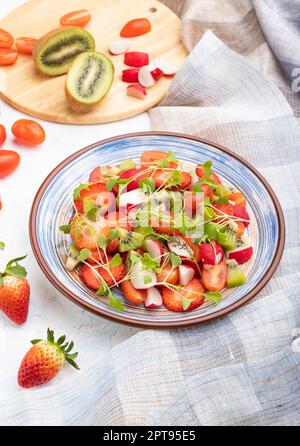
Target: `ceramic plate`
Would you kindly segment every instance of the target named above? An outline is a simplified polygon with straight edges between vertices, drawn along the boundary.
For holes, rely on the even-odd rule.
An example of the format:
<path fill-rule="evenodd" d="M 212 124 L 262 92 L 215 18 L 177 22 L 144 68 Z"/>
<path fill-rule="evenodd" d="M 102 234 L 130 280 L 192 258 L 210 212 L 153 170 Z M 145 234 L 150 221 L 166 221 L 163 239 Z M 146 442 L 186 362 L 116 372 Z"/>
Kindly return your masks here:
<path fill-rule="evenodd" d="M 182 134 L 149 132 L 124 135 L 98 142 L 77 152 L 57 166 L 42 184 L 34 200 L 30 218 L 30 234 L 33 251 L 42 270 L 55 287 L 67 297 L 84 308 L 101 316 L 132 325 L 148 327 L 175 327 L 191 325 L 221 316 L 239 307 L 258 293 L 268 282 L 278 266 L 283 250 L 285 235 L 284 219 L 280 205 L 272 189 L 260 174 L 247 162 L 229 150 L 208 141 Z M 146 309 L 142 306 L 135 306 L 124 299 L 125 311 L 118 312 L 109 306 L 106 296 L 98 297 L 81 283 L 76 272 L 68 273 L 64 267 L 69 241 L 57 228 L 70 219 L 72 211 L 72 191 L 81 182 L 87 181 L 90 171 L 98 165 L 112 165 L 129 158 L 138 161 L 140 154 L 146 150 L 169 150 L 171 148 L 177 158 L 195 165 L 209 159 L 213 161 L 214 170 L 226 184 L 236 187 L 246 196 L 251 220 L 248 234 L 253 242 L 254 254 L 251 260 L 244 266 L 247 276 L 247 281 L 243 286 L 222 292 L 223 298 L 220 304 L 209 303 L 191 312 L 183 313 L 173 313 L 164 308 L 152 310 Z"/>

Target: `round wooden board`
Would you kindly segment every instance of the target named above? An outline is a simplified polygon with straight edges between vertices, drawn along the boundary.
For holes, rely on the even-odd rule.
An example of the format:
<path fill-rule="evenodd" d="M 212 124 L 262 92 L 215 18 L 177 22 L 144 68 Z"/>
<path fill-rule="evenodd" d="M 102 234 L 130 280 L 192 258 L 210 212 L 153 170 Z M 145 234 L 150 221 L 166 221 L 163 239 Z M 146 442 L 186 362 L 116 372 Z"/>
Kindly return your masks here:
<path fill-rule="evenodd" d="M 177 68 L 181 66 L 186 57 L 186 51 L 180 39 L 180 19 L 168 8 L 157 0 L 32 0 L 11 13 L 0 22 L 0 28 L 6 29 L 16 37 L 27 36 L 38 38 L 52 29 L 59 27 L 59 20 L 62 15 L 73 10 L 85 8 L 91 12 L 92 19 L 86 28 L 94 36 L 96 44 L 96 50 L 108 54 L 107 49 L 111 42 L 119 38 L 120 30 L 126 22 L 134 18 L 147 17 L 152 23 L 152 32 L 132 39 L 130 50 L 137 50 L 149 52 L 151 60 L 161 56 L 174 64 Z M 123 63 L 123 55 L 111 56 L 113 62 L 115 66 L 115 77 L 112 88 L 96 110 L 88 113 L 80 113 L 72 111 L 65 100 L 64 89 L 65 76 L 51 77 L 44 76 L 37 71 L 31 57 L 20 55 L 15 65 L 1 68 L 0 73 L 0 94 L 3 99 L 19 110 L 39 118 L 60 123 L 79 124 L 93 124 L 120 120 L 140 113 L 156 105 L 165 95 L 173 79 L 165 77 L 160 79 L 148 92 L 147 99 L 143 100 L 127 96 L 126 91 L 127 84 L 121 81 L 120 74 L 125 67 Z"/>

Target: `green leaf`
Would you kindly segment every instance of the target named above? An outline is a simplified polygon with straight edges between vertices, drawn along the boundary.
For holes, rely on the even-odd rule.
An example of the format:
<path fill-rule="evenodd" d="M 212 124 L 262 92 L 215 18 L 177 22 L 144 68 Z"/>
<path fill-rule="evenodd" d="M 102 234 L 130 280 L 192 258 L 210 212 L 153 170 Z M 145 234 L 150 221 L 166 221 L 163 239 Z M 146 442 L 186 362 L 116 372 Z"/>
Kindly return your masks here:
<path fill-rule="evenodd" d="M 123 302 L 118 299 L 112 295 L 110 295 L 109 298 L 109 302 L 110 306 L 116 310 L 117 311 L 123 311 L 125 308 Z"/>
<path fill-rule="evenodd" d="M 115 179 L 110 179 L 106 184 L 106 190 L 108 191 L 112 191 L 113 187 L 117 184 L 117 180 Z"/>
<path fill-rule="evenodd" d="M 103 281 L 100 286 L 96 293 L 98 296 L 102 296 L 108 294 L 109 290 L 109 288 L 107 284 Z"/>
<path fill-rule="evenodd" d="M 18 264 L 18 262 L 26 258 L 28 256 L 26 255 L 21 257 L 20 257 L 12 259 L 12 260 L 7 263 L 6 268 L 8 268 L 12 266 L 14 264 Z"/>
<path fill-rule="evenodd" d="M 106 250 L 107 243 L 107 239 L 104 237 L 102 236 L 97 238 L 97 242 L 98 246 L 104 250 Z"/>
<path fill-rule="evenodd" d="M 139 181 L 139 186 L 142 190 L 142 191 L 146 193 L 150 193 L 155 191 L 155 183 L 153 179 L 154 178 L 149 177 L 148 178 L 144 178 Z"/>
<path fill-rule="evenodd" d="M 82 190 L 89 190 L 90 184 L 91 183 L 82 183 L 74 189 L 73 194 L 73 199 L 75 200 L 79 198 Z"/>
<path fill-rule="evenodd" d="M 61 225 L 59 228 L 59 230 L 65 234 L 69 234 L 71 229 L 71 225 L 69 224 L 67 225 Z"/>
<path fill-rule="evenodd" d="M 227 197 L 225 196 L 220 196 L 222 197 L 218 198 L 217 203 L 219 205 L 225 205 L 229 204 L 229 201 Z"/>
<path fill-rule="evenodd" d="M 13 276 L 20 279 L 26 277 L 27 273 L 25 268 L 19 265 L 15 265 L 17 266 L 12 266 L 5 269 L 5 275 Z"/>
<path fill-rule="evenodd" d="M 207 293 L 203 293 L 202 295 L 209 301 L 216 302 L 214 303 L 219 304 L 222 298 L 222 294 L 219 292 L 211 292 Z"/>
<path fill-rule="evenodd" d="M 143 257 L 139 259 L 141 261 L 144 270 L 153 270 L 157 269 L 160 263 L 159 259 L 157 258 L 152 258 L 149 253 L 145 252 L 143 255 Z"/>
<path fill-rule="evenodd" d="M 75 368 L 75 369 L 80 370 L 78 365 L 71 359 L 67 356 L 69 355 L 66 356 L 66 361 Z"/>
<path fill-rule="evenodd" d="M 182 177 L 182 175 L 180 171 L 178 170 L 174 170 L 170 172 L 169 172 L 167 176 L 168 181 L 166 183 L 166 187 L 170 187 L 177 186 L 181 183 Z"/>
<path fill-rule="evenodd" d="M 57 341 L 57 344 L 60 345 L 62 345 L 64 342 L 66 338 L 66 336 L 65 335 L 61 336 Z"/>
<path fill-rule="evenodd" d="M 5 247 L 5 243 L 2 241 L 0 241 L 0 249 L 4 249 Z"/>
<path fill-rule="evenodd" d="M 95 222 L 98 220 L 99 210 L 100 209 L 96 206 L 92 207 L 91 207 L 86 214 L 86 216 L 90 221 Z"/>
<path fill-rule="evenodd" d="M 92 252 L 88 249 L 84 248 L 85 249 L 81 249 L 78 257 L 78 260 L 82 262 L 86 260 L 92 256 Z"/>
<path fill-rule="evenodd" d="M 31 344 L 35 345 L 43 340 L 41 339 L 33 339 L 32 341 L 31 339 Z"/>
<path fill-rule="evenodd" d="M 207 161 L 203 164 L 203 165 L 202 169 L 205 175 L 209 177 L 212 173 L 212 162 L 213 161 L 209 160 Z"/>
<path fill-rule="evenodd" d="M 190 304 L 196 299 L 190 299 L 182 297 L 181 300 L 182 306 L 185 311 L 189 308 Z"/>
<path fill-rule="evenodd" d="M 144 283 L 145 285 L 151 283 L 152 281 L 152 280 L 151 276 L 147 275 L 145 275 L 143 281 L 144 279 Z"/>
<path fill-rule="evenodd" d="M 156 160 L 156 165 L 161 168 L 164 168 L 169 167 L 169 163 L 172 162 L 177 162 L 178 164 L 178 161 L 173 154 L 171 150 L 170 150 L 166 153 L 166 157 L 161 159 L 157 161 Z"/>
<path fill-rule="evenodd" d="M 127 170 L 134 169 L 136 168 L 136 164 L 130 159 L 126 160 L 125 160 L 120 163 L 119 166 L 118 166 L 121 171 L 125 171 Z"/>
<path fill-rule="evenodd" d="M 4 280 L 2 275 L 0 275 L 0 287 L 2 287 L 3 286 L 3 282 Z"/>
<path fill-rule="evenodd" d="M 50 342 L 54 342 L 54 332 L 52 329 L 51 331 L 49 327 L 47 330 L 47 340 Z"/>
<path fill-rule="evenodd" d="M 121 265 L 122 263 L 122 259 L 119 253 L 118 253 L 114 255 L 109 264 L 113 267 L 117 267 Z"/>
<path fill-rule="evenodd" d="M 117 239 L 119 238 L 119 234 L 117 229 L 112 229 L 111 231 L 110 229 L 109 235 L 109 239 L 112 240 Z"/>
<path fill-rule="evenodd" d="M 179 256 L 172 252 L 170 252 L 170 258 L 171 264 L 173 268 L 178 267 L 180 264 L 181 266 L 182 260 Z"/>
<path fill-rule="evenodd" d="M 88 197 L 85 197 L 83 201 L 83 206 L 84 214 L 87 215 L 87 214 L 92 208 L 96 207 L 96 201 Z"/>

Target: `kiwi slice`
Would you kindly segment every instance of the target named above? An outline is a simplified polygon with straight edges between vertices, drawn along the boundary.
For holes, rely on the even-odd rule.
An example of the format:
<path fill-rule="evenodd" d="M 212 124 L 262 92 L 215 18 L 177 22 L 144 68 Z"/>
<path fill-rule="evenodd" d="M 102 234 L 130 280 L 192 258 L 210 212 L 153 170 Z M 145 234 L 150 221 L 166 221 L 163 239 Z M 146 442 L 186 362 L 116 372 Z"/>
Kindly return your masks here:
<path fill-rule="evenodd" d="M 67 270 L 70 271 L 74 270 L 80 262 L 78 259 L 79 253 L 80 255 L 80 250 L 72 244 L 69 249 L 66 262 L 66 266 L 65 264 Z"/>
<path fill-rule="evenodd" d="M 108 92 L 112 85 L 114 74 L 114 66 L 110 59 L 102 53 L 92 52 L 88 52 L 78 55 L 68 73 L 65 86 L 65 91 L 66 97 L 70 105 L 75 111 L 86 112 L 94 109 Z"/>
<path fill-rule="evenodd" d="M 227 276 L 227 287 L 231 288 L 239 286 L 245 283 L 246 282 L 246 278 L 244 273 L 237 262 L 233 259 L 231 259 L 226 261 L 228 269 Z"/>
<path fill-rule="evenodd" d="M 236 245 L 236 239 L 238 227 L 236 223 L 234 221 L 230 221 L 225 230 L 223 233 L 226 237 L 221 241 L 220 239 L 219 243 L 227 250 L 231 250 L 235 249 Z"/>
<path fill-rule="evenodd" d="M 93 51 L 95 48 L 95 44 L 93 36 L 88 32 L 81 28 L 74 27 L 72 28 L 58 28 L 46 34 L 37 41 L 33 49 L 33 58 L 38 69 L 43 73 L 53 76 L 61 75 L 68 72 L 73 62 L 75 57 L 84 52 L 89 51 Z"/>
<path fill-rule="evenodd" d="M 143 242 L 144 238 L 143 234 L 138 233 L 119 228 L 118 230 L 119 238 L 119 251 L 121 252 L 125 252 L 137 248 L 141 247 Z"/>

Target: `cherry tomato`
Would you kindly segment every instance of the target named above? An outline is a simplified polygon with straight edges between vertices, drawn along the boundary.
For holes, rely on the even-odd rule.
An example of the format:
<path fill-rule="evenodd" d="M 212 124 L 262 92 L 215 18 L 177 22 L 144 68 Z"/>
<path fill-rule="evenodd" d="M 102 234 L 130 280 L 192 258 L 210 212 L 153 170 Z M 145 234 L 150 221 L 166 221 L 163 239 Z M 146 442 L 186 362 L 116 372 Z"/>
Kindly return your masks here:
<path fill-rule="evenodd" d="M 0 150 L 0 178 L 3 178 L 11 174 L 18 166 L 20 162 L 20 158 L 19 154 L 14 151 L 8 150 Z"/>
<path fill-rule="evenodd" d="M 206 177 L 206 176 L 203 170 L 203 164 L 198 164 L 195 171 L 197 175 L 199 178 L 203 178 Z M 215 181 L 216 184 L 221 184 L 221 180 L 220 179 L 216 173 L 212 172 L 208 177 Z"/>
<path fill-rule="evenodd" d="M 226 283 L 227 275 L 227 266 L 225 260 L 224 260 L 218 264 L 212 265 L 203 265 L 201 276 L 203 284 L 208 291 L 217 291 L 221 290 L 225 287 Z"/>
<path fill-rule="evenodd" d="M 37 41 L 37 39 L 29 37 L 18 37 L 15 44 L 17 49 L 19 53 L 31 55 L 34 46 Z"/>
<path fill-rule="evenodd" d="M 246 205 L 246 200 L 243 194 L 239 192 L 235 192 L 237 193 L 232 193 L 227 195 L 226 198 L 230 201 L 234 202 L 235 205 L 244 206 Z"/>
<path fill-rule="evenodd" d="M 14 39 L 12 35 L 8 32 L 2 29 L 0 29 L 0 48 L 11 48 L 14 43 Z"/>
<path fill-rule="evenodd" d="M 140 163 L 144 166 L 142 167 L 147 167 L 150 165 L 156 164 L 156 161 L 166 158 L 167 154 L 166 152 L 160 151 L 146 151 L 141 155 L 140 159 Z M 178 162 L 170 161 L 168 165 L 168 167 L 172 168 L 176 168 L 178 166 Z"/>
<path fill-rule="evenodd" d="M 29 146 L 35 146 L 40 144 L 44 141 L 46 137 L 45 132 L 43 128 L 40 124 L 35 121 L 28 119 L 20 119 L 15 122 L 12 127 L 12 132 L 18 142 L 24 145 Z"/>
<path fill-rule="evenodd" d="M 236 223 L 238 227 L 237 234 L 237 239 L 241 237 L 243 235 L 245 228 L 245 226 L 243 222 L 236 220 L 235 223 Z"/>
<path fill-rule="evenodd" d="M 151 31 L 151 24 L 149 20 L 145 18 L 137 18 L 139 19 L 134 19 L 128 22 L 122 29 L 120 35 L 127 38 L 134 37 L 142 35 Z"/>
<path fill-rule="evenodd" d="M 222 247 L 215 241 L 211 243 L 209 242 L 200 244 L 200 260 L 205 264 L 213 265 L 219 263 L 223 260 L 224 256 L 224 253 Z"/>
<path fill-rule="evenodd" d="M 0 66 L 6 66 L 11 65 L 15 63 L 18 57 L 18 53 L 16 50 L 12 49 L 0 48 Z"/>
<path fill-rule="evenodd" d="M 146 290 L 138 290 L 134 288 L 129 279 L 121 282 L 121 288 L 125 296 L 130 302 L 135 304 L 137 305 L 141 304 L 145 301 L 147 294 Z"/>
<path fill-rule="evenodd" d="M 91 15 L 88 10 L 82 9 L 83 10 L 78 10 L 68 13 L 61 17 L 60 22 L 61 26 L 75 26 L 84 27 L 90 21 L 91 17 Z"/>
<path fill-rule="evenodd" d="M 0 146 L 3 145 L 6 139 L 6 131 L 5 127 L 1 124 L 0 125 Z"/>

